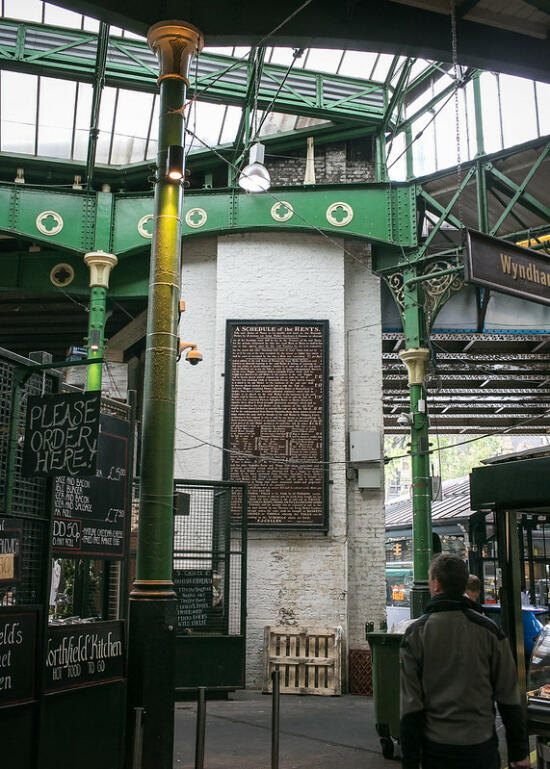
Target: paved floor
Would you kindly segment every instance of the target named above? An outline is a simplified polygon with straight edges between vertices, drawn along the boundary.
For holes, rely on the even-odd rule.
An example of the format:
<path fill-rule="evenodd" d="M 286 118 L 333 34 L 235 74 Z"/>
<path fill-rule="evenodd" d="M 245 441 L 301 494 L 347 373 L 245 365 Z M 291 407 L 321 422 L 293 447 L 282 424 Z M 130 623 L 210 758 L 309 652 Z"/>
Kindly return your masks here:
<path fill-rule="evenodd" d="M 281 695 L 280 712 L 280 728 L 279 769 L 398 769 L 400 762 L 387 760 L 382 757 L 379 740 L 374 727 L 373 698 L 350 695 L 336 697 Z M 256 691 L 245 691 L 232 693 L 229 700 L 208 701 L 207 706 L 204 769 L 271 769 L 271 697 Z M 194 769 L 196 714 L 196 705 L 192 703 L 177 703 L 175 722 L 174 769 Z M 504 749 L 502 766 L 507 766 Z M 400 752 L 396 744 L 396 758 Z"/>
<path fill-rule="evenodd" d="M 381 755 L 379 739 L 375 731 L 372 698 L 350 695 L 335 698 L 315 696 L 281 695 L 279 765 L 280 769 L 392 769 L 400 764 L 387 761 Z M 271 769 L 271 697 L 256 691 L 234 692 L 229 701 L 207 701 L 205 750 L 205 769 Z M 192 769 L 194 765 L 196 706 L 192 703 L 178 703 L 176 707 L 174 765 L 175 769 Z"/>

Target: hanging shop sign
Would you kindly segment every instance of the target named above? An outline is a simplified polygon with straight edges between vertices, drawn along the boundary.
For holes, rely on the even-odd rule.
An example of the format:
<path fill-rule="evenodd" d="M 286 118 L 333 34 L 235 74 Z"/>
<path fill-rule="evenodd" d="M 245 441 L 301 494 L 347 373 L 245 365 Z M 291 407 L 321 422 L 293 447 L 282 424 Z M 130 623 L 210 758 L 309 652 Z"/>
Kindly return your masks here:
<path fill-rule="evenodd" d="M 111 622 L 85 623 L 77 625 L 49 626 L 46 650 L 46 692 L 48 693 L 113 681 L 123 680 L 124 674 L 124 621 L 113 621 Z"/>
<path fill-rule="evenodd" d="M 23 455 L 23 474 L 29 476 L 53 476 L 66 475 L 72 477 L 92 476 L 96 471 L 98 444 L 100 401 L 101 395 L 99 391 L 91 393 L 66 393 L 51 395 L 28 397 Z"/>
<path fill-rule="evenodd" d="M 55 481 L 54 498 L 53 555 L 64 557 L 84 556 L 117 559 L 125 557 L 128 515 L 129 451 L 129 422 L 111 415 L 101 414 L 98 447 L 97 471 L 95 475 L 84 478 L 65 476 L 57 477 Z"/>
<path fill-rule="evenodd" d="M 21 547 L 23 532 L 23 520 L 20 519 L 0 517 L 0 585 L 4 585 L 19 582 L 21 578 Z"/>
<path fill-rule="evenodd" d="M 468 230 L 464 270 L 466 282 L 484 286 L 494 290 L 550 306 L 550 257 L 530 249 L 523 248 L 476 231 Z"/>
<path fill-rule="evenodd" d="M 35 697 L 35 666 L 34 662 L 36 655 L 36 612 L 16 612 L 0 609 L 0 706 L 32 701 Z"/>
<path fill-rule="evenodd" d="M 298 528 L 327 530 L 328 519 L 328 321 L 228 321 L 226 347 L 225 449 L 225 479 L 249 483 L 248 524 L 253 527 L 274 528 Z"/>

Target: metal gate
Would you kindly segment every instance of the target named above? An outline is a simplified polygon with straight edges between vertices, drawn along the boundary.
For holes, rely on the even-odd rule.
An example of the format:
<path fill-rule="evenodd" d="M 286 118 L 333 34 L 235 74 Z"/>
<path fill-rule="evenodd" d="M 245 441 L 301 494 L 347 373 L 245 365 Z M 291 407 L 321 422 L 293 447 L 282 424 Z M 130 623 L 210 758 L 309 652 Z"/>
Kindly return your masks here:
<path fill-rule="evenodd" d="M 247 521 L 247 485 L 235 482 L 175 480 L 175 489 L 173 578 L 177 596 L 178 629 L 176 659 L 176 691 L 182 694 L 200 686 L 213 690 L 223 691 L 244 687 L 245 677 Z"/>

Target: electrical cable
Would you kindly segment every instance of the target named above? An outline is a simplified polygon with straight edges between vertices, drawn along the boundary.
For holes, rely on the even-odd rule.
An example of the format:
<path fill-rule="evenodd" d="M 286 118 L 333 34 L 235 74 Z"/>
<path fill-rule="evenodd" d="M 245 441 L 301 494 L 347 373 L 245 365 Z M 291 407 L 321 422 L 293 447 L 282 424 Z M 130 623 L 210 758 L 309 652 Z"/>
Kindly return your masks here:
<path fill-rule="evenodd" d="M 250 47 L 250 51 L 256 48 L 262 47 L 267 40 L 268 40 L 278 31 L 300 12 L 310 4 L 314 0 L 307 0 L 303 3 L 270 32 L 259 41 Z M 220 73 L 206 86 L 193 96 L 199 98 L 203 95 L 219 80 L 224 77 L 235 68 L 248 60 L 250 53 L 247 53 L 246 55 L 238 59 Z"/>
<path fill-rule="evenodd" d="M 255 131 L 254 135 L 251 141 L 252 144 L 256 139 L 261 131 L 262 127 L 268 116 L 285 83 L 294 65 L 301 54 L 297 54 L 302 49 L 294 49 L 293 57 L 292 61 L 282 79 L 277 90 L 267 108 L 263 111 L 263 115 L 259 125 Z M 258 84 L 258 92 L 259 90 L 259 82 Z M 256 97 L 257 99 L 258 94 L 257 92 Z"/>
<path fill-rule="evenodd" d="M 262 462 L 299 466 L 316 466 L 349 465 L 349 460 L 320 461 L 316 460 L 288 460 L 275 457 L 258 455 L 235 449 L 227 448 L 211 442 L 203 440 L 199 437 L 180 428 L 176 428 L 177 431 L 199 442 L 196 446 L 176 448 L 175 451 L 189 450 L 207 446 L 228 454 L 242 457 Z M 496 435 L 506 435 L 509 431 L 550 414 L 550 409 L 546 409 L 543 413 L 518 422 L 502 430 L 473 437 L 469 439 L 446 446 L 440 446 L 421 453 L 425 455 L 430 455 L 454 448 Z M 396 460 L 410 457 L 410 452 L 392 457 L 384 457 L 384 465 Z"/>

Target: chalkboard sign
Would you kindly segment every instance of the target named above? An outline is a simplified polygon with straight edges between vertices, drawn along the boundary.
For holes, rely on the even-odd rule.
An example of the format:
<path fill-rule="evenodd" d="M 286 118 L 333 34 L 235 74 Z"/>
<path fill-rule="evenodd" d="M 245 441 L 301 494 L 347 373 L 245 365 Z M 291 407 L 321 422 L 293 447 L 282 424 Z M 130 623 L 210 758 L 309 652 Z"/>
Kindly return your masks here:
<path fill-rule="evenodd" d="M 49 627 L 48 632 L 46 652 L 46 693 L 87 686 L 108 681 L 122 680 L 124 674 L 124 622 L 114 621 Z"/>
<path fill-rule="evenodd" d="M 213 575 L 211 570 L 205 569 L 175 569 L 173 573 L 173 579 L 177 600 L 177 618 L 178 630 L 198 628 L 204 628 L 208 623 L 208 615 L 212 608 L 213 602 Z"/>
<path fill-rule="evenodd" d="M 126 546 L 129 469 L 129 437 L 130 423 L 120 418 L 101 413 L 96 475 L 85 478 L 76 478 L 69 476 L 57 477 L 55 483 L 53 536 L 53 555 L 68 557 L 76 556 L 105 557 L 116 560 L 124 557 Z"/>
<path fill-rule="evenodd" d="M 21 519 L 9 518 L 0 518 L 0 585 L 6 586 L 6 583 L 14 583 L 20 581 L 21 577 L 21 547 L 23 531 L 23 522 Z"/>
<path fill-rule="evenodd" d="M 28 476 L 54 476 L 65 475 L 73 477 L 89 476 L 95 474 L 97 459 L 100 398 L 100 391 L 89 393 L 69 393 L 28 397 L 22 472 Z"/>
<path fill-rule="evenodd" d="M 35 676 L 36 614 L 31 612 L 23 613 L 5 612 L 0 609 L 0 706 L 33 700 L 35 696 Z"/>

